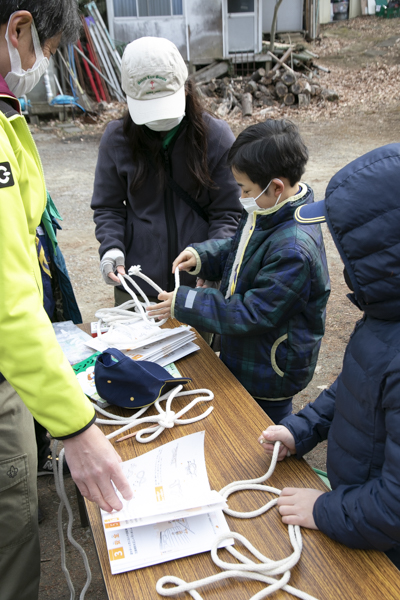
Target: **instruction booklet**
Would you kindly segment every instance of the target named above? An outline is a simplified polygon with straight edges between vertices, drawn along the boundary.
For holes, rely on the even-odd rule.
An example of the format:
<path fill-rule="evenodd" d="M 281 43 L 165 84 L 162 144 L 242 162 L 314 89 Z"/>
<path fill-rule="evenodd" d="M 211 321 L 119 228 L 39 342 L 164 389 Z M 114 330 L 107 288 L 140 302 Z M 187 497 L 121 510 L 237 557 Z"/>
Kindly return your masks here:
<path fill-rule="evenodd" d="M 217 492 L 210 489 L 204 457 L 204 431 L 179 438 L 141 456 L 122 463 L 122 467 L 133 491 L 133 498 L 127 502 L 118 494 L 123 504 L 123 510 L 110 513 L 101 510 L 103 524 L 112 573 L 115 574 L 211 550 L 215 537 L 230 531 L 222 510 L 226 505 L 225 499 Z M 232 544 L 233 540 L 223 541 L 223 546 Z"/>

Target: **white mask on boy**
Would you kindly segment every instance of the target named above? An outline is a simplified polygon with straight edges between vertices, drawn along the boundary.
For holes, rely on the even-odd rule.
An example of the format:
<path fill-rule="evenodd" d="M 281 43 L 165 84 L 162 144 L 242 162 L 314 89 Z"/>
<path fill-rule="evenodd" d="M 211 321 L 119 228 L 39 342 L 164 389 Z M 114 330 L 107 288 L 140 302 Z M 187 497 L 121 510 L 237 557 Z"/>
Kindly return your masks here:
<path fill-rule="evenodd" d="M 32 68 L 25 70 L 22 68 L 20 56 L 18 50 L 14 47 L 9 39 L 8 31 L 10 20 L 9 20 L 5 36 L 7 44 L 10 59 L 11 71 L 6 75 L 5 80 L 10 90 L 16 97 L 20 97 L 30 92 L 36 86 L 40 79 L 47 69 L 49 61 L 44 55 L 40 43 L 37 31 L 33 21 L 31 31 L 36 60 Z"/>
<path fill-rule="evenodd" d="M 245 198 L 240 197 L 239 199 L 243 207 L 249 214 L 259 209 L 264 210 L 258 205 L 256 201 L 267 191 L 270 185 L 273 180 L 271 180 L 264 190 L 255 198 L 251 197 Z M 278 203 L 280 199 L 282 194 L 280 194 L 275 202 L 274 207 Z M 279 182 L 283 184 L 278 178 Z"/>

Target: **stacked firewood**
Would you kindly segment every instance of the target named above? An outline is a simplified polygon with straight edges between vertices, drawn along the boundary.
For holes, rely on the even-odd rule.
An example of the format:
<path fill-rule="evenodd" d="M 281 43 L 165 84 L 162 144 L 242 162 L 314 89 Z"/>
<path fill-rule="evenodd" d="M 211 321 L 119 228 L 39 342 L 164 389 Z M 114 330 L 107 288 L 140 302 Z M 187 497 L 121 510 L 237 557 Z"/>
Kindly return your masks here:
<path fill-rule="evenodd" d="M 300 107 L 307 106 L 313 102 L 317 102 L 323 98 L 332 101 L 338 99 L 338 95 L 333 92 L 322 87 L 312 72 L 308 75 L 294 71 L 287 67 L 279 69 L 277 64 L 272 70 L 266 72 L 264 68 L 259 68 L 249 77 L 242 77 L 214 79 L 208 84 L 199 85 L 200 90 L 203 95 L 215 99 L 212 108 L 219 116 L 224 117 L 232 112 L 237 113 L 241 111 L 243 116 L 252 116 L 253 108 L 273 106 L 296 106 Z"/>

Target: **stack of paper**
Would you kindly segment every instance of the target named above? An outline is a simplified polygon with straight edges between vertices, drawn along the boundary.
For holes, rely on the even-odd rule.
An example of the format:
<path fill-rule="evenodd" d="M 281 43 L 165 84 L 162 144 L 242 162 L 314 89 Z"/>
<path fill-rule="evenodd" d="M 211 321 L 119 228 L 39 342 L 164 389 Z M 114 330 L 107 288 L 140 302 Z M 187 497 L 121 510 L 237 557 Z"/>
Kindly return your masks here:
<path fill-rule="evenodd" d="M 101 353 L 108 348 L 114 347 L 122 351 L 135 360 L 146 360 L 152 362 L 156 362 L 162 366 L 164 366 L 181 358 L 199 349 L 199 346 L 192 342 L 197 337 L 192 329 L 188 326 L 182 326 L 172 329 L 168 328 L 162 329 L 156 328 L 144 322 L 140 322 L 131 326 L 129 336 L 123 328 L 129 327 L 125 325 L 122 329 L 116 329 L 101 336 L 96 338 L 90 338 L 85 343 Z"/>
<path fill-rule="evenodd" d="M 222 509 L 226 505 L 223 497 L 218 492 L 210 490 L 204 456 L 204 432 L 199 432 L 168 443 L 137 458 L 122 463 L 122 467 L 132 487 L 134 496 L 128 503 L 119 495 L 124 505 L 122 510 L 111 514 L 101 511 L 112 574 L 115 574 L 203 552 L 210 550 L 216 537 L 229 531 Z M 223 546 L 232 544 L 234 540 L 228 540 Z"/>

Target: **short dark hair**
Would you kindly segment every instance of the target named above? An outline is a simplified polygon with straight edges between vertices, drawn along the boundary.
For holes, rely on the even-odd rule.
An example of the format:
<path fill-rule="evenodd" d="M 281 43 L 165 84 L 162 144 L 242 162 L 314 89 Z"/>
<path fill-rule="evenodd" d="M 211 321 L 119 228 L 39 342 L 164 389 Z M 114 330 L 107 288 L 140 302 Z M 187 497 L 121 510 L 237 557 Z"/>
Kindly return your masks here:
<path fill-rule="evenodd" d="M 295 124 L 291 121 L 282 119 L 283 120 L 270 120 L 250 126 L 241 132 L 229 151 L 228 158 L 229 166 L 239 172 L 247 175 L 251 181 L 257 184 L 264 189 L 273 178 L 286 177 L 292 186 L 299 181 L 304 173 L 306 164 L 308 160 L 308 151 Z"/>
<path fill-rule="evenodd" d="M 1 0 L 0 5 L 0 25 L 7 23 L 11 15 L 18 10 L 24 10 L 30 12 L 33 18 L 39 37 L 41 45 L 51 38 L 62 33 L 61 42 L 64 43 L 74 42 L 79 38 L 81 25 L 78 8 L 77 0 Z"/>

